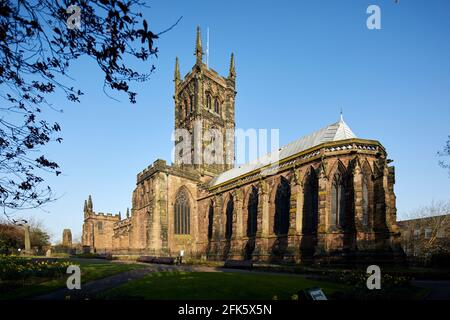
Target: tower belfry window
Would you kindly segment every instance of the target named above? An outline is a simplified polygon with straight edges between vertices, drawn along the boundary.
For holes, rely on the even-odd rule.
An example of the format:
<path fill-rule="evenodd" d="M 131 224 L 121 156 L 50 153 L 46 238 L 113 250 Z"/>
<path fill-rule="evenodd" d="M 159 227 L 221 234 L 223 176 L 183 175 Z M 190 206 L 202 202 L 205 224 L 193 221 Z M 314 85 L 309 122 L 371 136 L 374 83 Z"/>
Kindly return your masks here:
<path fill-rule="evenodd" d="M 209 111 L 211 109 L 212 105 L 212 99 L 210 94 L 208 93 L 207 92 L 206 103 L 206 107 Z"/>
<path fill-rule="evenodd" d="M 220 114 L 220 103 L 218 98 L 215 98 L 214 105 L 214 111 L 219 114 Z"/>

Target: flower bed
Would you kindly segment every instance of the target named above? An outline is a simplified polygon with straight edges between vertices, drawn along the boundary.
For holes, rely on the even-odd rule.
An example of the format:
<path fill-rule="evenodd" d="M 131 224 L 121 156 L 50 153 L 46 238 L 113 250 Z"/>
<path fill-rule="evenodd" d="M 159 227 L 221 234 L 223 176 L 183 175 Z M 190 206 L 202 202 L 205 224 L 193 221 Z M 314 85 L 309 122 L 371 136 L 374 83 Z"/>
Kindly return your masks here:
<path fill-rule="evenodd" d="M 72 263 L 65 261 L 43 260 L 36 259 L 32 260 L 20 257 L 12 256 L 0 256 L 0 281 L 17 280 L 21 280 L 33 277 L 40 277 L 47 278 L 56 277 L 65 274 L 68 266 Z"/>
<path fill-rule="evenodd" d="M 381 290 L 369 290 L 367 286 L 367 280 L 369 275 L 363 270 L 351 270 L 353 271 L 331 272 L 324 272 L 323 274 L 327 280 L 348 286 L 350 290 L 343 292 L 337 292 L 334 296 L 335 299 L 356 299 L 360 300 L 371 299 L 393 299 L 405 297 L 409 297 L 411 293 L 416 291 L 416 288 L 412 287 L 410 283 L 412 277 L 396 275 L 381 272 Z"/>

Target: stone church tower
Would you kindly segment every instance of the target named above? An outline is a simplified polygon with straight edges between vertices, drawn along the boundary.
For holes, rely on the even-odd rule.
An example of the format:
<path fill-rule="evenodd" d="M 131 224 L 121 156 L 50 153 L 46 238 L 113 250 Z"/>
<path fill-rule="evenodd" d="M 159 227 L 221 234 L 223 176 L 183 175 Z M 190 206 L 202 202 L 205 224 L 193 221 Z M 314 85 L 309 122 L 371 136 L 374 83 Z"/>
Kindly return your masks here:
<path fill-rule="evenodd" d="M 203 63 L 203 54 L 200 31 L 198 27 L 195 51 L 196 61 L 192 70 L 181 80 L 178 58 L 176 60 L 174 80 L 175 86 L 174 102 L 175 108 L 175 129 L 185 129 L 184 134 L 176 134 L 175 143 L 175 163 L 186 169 L 194 169 L 203 175 L 213 176 L 230 169 L 234 166 L 234 139 L 235 117 L 235 82 L 236 76 L 233 53 L 231 57 L 230 67 L 228 77 L 223 77 Z M 191 141 L 186 141 L 189 137 Z M 214 147 L 216 142 L 218 147 Z"/>

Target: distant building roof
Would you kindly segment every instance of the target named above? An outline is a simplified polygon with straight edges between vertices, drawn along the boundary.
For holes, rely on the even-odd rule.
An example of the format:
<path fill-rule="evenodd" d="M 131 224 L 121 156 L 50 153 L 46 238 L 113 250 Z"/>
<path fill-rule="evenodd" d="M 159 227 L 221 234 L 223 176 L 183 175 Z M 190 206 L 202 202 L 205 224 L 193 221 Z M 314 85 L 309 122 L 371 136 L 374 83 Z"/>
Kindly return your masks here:
<path fill-rule="evenodd" d="M 443 213 L 445 214 L 440 214 L 429 216 L 425 216 L 421 217 L 413 218 L 402 220 L 398 220 L 397 223 L 401 226 L 406 225 L 412 223 L 417 223 L 424 222 L 438 218 L 442 218 L 446 216 L 448 216 L 449 219 L 450 217 L 450 213 Z"/>
<path fill-rule="evenodd" d="M 327 142 L 337 141 L 356 138 L 356 136 L 342 118 L 339 121 L 321 129 L 309 135 L 300 138 L 280 148 L 279 160 L 282 160 L 303 151 Z M 252 171 L 261 168 L 268 163 L 267 159 L 270 159 L 270 153 L 259 158 L 255 161 L 245 164 L 222 173 L 210 181 L 210 186 L 214 186 L 218 185 Z"/>

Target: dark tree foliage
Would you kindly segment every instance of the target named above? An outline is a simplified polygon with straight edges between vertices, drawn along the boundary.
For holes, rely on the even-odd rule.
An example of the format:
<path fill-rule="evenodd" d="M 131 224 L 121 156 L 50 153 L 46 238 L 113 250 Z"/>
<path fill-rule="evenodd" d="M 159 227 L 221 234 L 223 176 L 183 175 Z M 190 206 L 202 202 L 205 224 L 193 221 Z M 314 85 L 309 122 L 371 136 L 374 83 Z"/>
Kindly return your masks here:
<path fill-rule="evenodd" d="M 439 152 L 438 153 L 439 156 L 444 157 L 449 157 L 450 155 L 450 136 L 447 138 L 449 139 L 446 143 L 443 150 Z M 450 163 L 446 163 L 446 162 L 442 160 L 438 162 L 442 167 L 448 170 L 450 175 Z"/>
<path fill-rule="evenodd" d="M 10 253 L 15 252 L 17 253 L 17 249 L 25 247 L 24 240 L 24 227 L 17 225 L 8 221 L 0 220 L 0 254 L 6 254 Z M 30 226 L 30 243 L 33 248 L 37 248 L 41 251 L 43 247 L 50 245 L 50 238 L 49 234 L 45 231 L 39 222 L 32 222 Z"/>
<path fill-rule="evenodd" d="M 104 74 L 103 91 L 116 91 L 126 93 L 131 103 L 136 103 L 136 93 L 130 90 L 129 84 L 133 81 L 147 81 L 155 66 L 139 67 L 140 73 L 129 66 L 131 62 L 144 62 L 153 56 L 157 57 L 158 50 L 154 42 L 160 34 L 170 30 L 173 26 L 157 35 L 149 30 L 149 25 L 139 11 L 146 5 L 138 0 L 0 0 L 0 97 L 2 101 L 0 106 L 0 203 L 6 216 L 17 210 L 37 207 L 53 199 L 51 188 L 43 185 L 42 174 L 46 171 L 57 175 L 61 174 L 58 164 L 48 159 L 41 153 L 40 148 L 53 140 L 61 143 L 62 138 L 56 136 L 61 129 L 58 123 L 49 123 L 42 114 L 44 108 L 56 109 L 49 103 L 48 96 L 58 91 L 63 92 L 69 101 L 78 102 L 83 93 L 77 88 L 67 85 L 69 65 L 79 57 L 86 56 L 92 58 Z"/>

